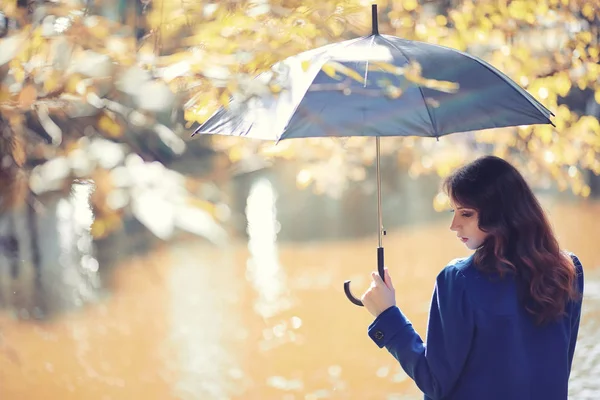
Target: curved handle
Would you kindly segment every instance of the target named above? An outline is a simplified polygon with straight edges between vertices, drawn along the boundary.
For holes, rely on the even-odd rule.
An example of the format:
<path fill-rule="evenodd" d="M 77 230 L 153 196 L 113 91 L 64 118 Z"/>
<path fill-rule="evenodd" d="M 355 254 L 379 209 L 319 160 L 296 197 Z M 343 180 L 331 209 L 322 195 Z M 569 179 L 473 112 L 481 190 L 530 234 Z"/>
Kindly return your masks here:
<path fill-rule="evenodd" d="M 344 290 L 347 297 L 352 303 L 358 306 L 364 306 L 361 300 L 357 298 L 351 293 L 350 286 L 350 280 L 348 280 L 344 282 Z"/>
<path fill-rule="evenodd" d="M 378 272 L 381 278 L 384 279 L 385 272 L 384 269 L 384 251 L 383 247 L 377 247 L 377 256 Z M 350 289 L 350 280 L 344 281 L 344 291 L 348 299 L 354 304 L 358 306 L 364 306 L 361 300 L 353 295 Z"/>

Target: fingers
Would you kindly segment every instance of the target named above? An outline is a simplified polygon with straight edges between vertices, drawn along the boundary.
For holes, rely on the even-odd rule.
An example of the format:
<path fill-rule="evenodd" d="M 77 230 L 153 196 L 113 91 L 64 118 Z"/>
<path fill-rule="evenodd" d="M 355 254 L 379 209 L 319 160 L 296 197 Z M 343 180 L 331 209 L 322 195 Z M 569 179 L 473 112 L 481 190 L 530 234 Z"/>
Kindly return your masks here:
<path fill-rule="evenodd" d="M 385 280 L 385 284 L 391 289 L 393 290 L 394 288 L 391 277 L 389 274 L 389 270 L 386 268 L 384 269 L 385 273 L 384 276 Z"/>
<path fill-rule="evenodd" d="M 373 271 L 372 274 L 373 283 L 375 286 L 386 287 L 390 289 L 390 290 L 394 290 L 394 287 L 392 282 L 391 277 L 387 268 L 383 269 L 385 270 L 384 277 L 385 281 L 381 278 L 377 272 Z"/>
<path fill-rule="evenodd" d="M 388 272 L 386 268 L 384 275 L 385 281 L 381 278 L 377 272 L 372 272 L 372 280 L 370 286 L 361 298 L 364 306 L 372 315 L 376 317 L 391 306 L 396 305 L 395 296 L 395 291 L 391 285 L 391 280 Z"/>
<path fill-rule="evenodd" d="M 377 272 L 373 271 L 372 274 L 372 279 L 376 286 L 381 286 L 385 287 L 387 286 L 384 282 L 380 276 Z"/>

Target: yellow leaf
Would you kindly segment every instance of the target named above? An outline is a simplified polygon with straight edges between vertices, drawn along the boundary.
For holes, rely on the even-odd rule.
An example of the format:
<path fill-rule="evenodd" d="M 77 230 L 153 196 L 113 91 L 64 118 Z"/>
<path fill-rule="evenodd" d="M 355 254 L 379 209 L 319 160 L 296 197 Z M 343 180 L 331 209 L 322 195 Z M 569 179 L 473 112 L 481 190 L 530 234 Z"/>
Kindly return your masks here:
<path fill-rule="evenodd" d="M 235 93 L 238 89 L 238 82 L 235 80 L 231 80 L 227 83 L 226 87 L 228 92 L 231 93 Z"/>
<path fill-rule="evenodd" d="M 544 125 L 537 127 L 536 132 L 544 144 L 548 144 L 552 141 L 552 137 L 553 133 L 552 129 L 553 128 L 548 125 Z"/>
<path fill-rule="evenodd" d="M 584 116 L 579 119 L 579 121 L 583 123 L 587 128 L 596 134 L 600 134 L 600 121 L 596 118 L 595 117 L 590 115 L 591 116 Z"/>
<path fill-rule="evenodd" d="M 61 87 L 60 77 L 58 73 L 52 73 L 45 81 L 44 79 L 43 87 L 45 92 L 50 93 L 51 93 L 57 90 Z"/>
<path fill-rule="evenodd" d="M 103 220 L 99 219 L 100 218 L 95 218 L 92 224 L 91 229 L 91 234 L 94 238 L 99 239 L 100 239 L 106 236 L 107 232 L 106 225 Z"/>
<path fill-rule="evenodd" d="M 600 104 L 600 89 L 597 89 L 595 92 L 594 98 L 595 98 L 596 103 Z"/>
<path fill-rule="evenodd" d="M 490 19 L 493 24 L 497 26 L 503 23 L 504 19 L 504 18 L 502 15 L 498 14 L 495 13 L 490 16 Z"/>
<path fill-rule="evenodd" d="M 415 62 L 412 62 L 404 68 L 404 76 L 410 81 L 414 83 L 420 83 L 423 79 L 422 75 L 421 74 L 422 70 L 421 65 Z"/>
<path fill-rule="evenodd" d="M 80 81 L 84 79 L 82 75 L 78 74 L 74 74 L 70 76 L 69 77 L 65 86 L 65 91 L 69 92 L 70 93 L 77 93 L 77 87 Z"/>
<path fill-rule="evenodd" d="M 334 37 L 338 37 L 339 36 L 344 32 L 344 26 L 339 20 L 332 18 L 330 18 L 327 24 L 328 27 L 332 33 Z"/>
<path fill-rule="evenodd" d="M 339 77 L 336 73 L 335 67 L 334 67 L 330 61 L 322 66 L 322 70 L 329 76 L 334 79 L 339 79 Z"/>
<path fill-rule="evenodd" d="M 450 208 L 450 201 L 448 197 L 445 193 L 441 192 L 439 192 L 434 198 L 433 202 L 433 206 L 436 211 L 442 211 Z"/>
<path fill-rule="evenodd" d="M 354 70 L 340 63 L 334 62 L 330 62 L 337 71 L 353 79 L 362 84 L 364 83 L 364 77 L 359 74 Z"/>
<path fill-rule="evenodd" d="M 595 15 L 594 16 L 595 12 L 594 7 L 591 3 L 588 3 L 584 5 L 581 11 L 582 13 L 587 19 L 592 20 L 594 19 Z"/>
<path fill-rule="evenodd" d="M 11 99 L 11 94 L 6 86 L 2 85 L 0 85 L 0 102 L 6 101 Z"/>
<path fill-rule="evenodd" d="M 42 28 L 40 27 L 36 29 L 32 35 L 30 45 L 31 45 L 33 49 L 37 49 L 39 47 L 43 44 L 45 40 L 43 36 L 42 35 Z"/>
<path fill-rule="evenodd" d="M 435 99 L 428 97 L 425 100 L 426 104 L 431 107 L 436 108 L 440 106 L 440 102 Z"/>
<path fill-rule="evenodd" d="M 539 143 L 537 140 L 531 140 L 527 143 L 527 147 L 530 152 L 535 153 L 540 148 Z"/>
<path fill-rule="evenodd" d="M 278 145 L 264 146 L 261 150 L 261 155 L 268 157 L 291 158 L 294 156 L 294 150 L 292 146 L 292 141 L 284 141 L 277 144 Z"/>
<path fill-rule="evenodd" d="M 412 11 L 414 10 L 418 7 L 418 3 L 417 0 L 404 0 L 403 3 L 403 8 L 408 11 Z"/>
<path fill-rule="evenodd" d="M 520 0 L 511 1 L 508 7 L 509 15 L 514 18 L 517 19 L 525 19 L 527 12 L 527 5 L 525 1 Z"/>
<path fill-rule="evenodd" d="M 308 71 L 309 67 L 310 67 L 311 61 L 309 60 L 305 60 L 303 61 L 302 61 L 301 65 L 304 72 Z"/>
<path fill-rule="evenodd" d="M 579 40 L 584 44 L 586 45 L 590 43 L 592 40 L 593 39 L 592 34 L 590 31 L 582 31 L 584 32 L 579 32 L 576 37 Z"/>
<path fill-rule="evenodd" d="M 567 73 L 566 72 L 562 72 L 555 76 L 555 80 L 556 90 L 559 95 L 563 97 L 567 95 L 569 92 L 571 88 L 571 81 Z"/>
<path fill-rule="evenodd" d="M 25 73 L 24 69 L 19 66 L 18 68 L 15 68 L 11 71 L 13 71 L 13 76 L 15 80 L 17 83 L 21 83 L 24 81 L 25 77 Z"/>
<path fill-rule="evenodd" d="M 585 198 L 589 197 L 591 193 L 591 188 L 587 185 L 586 185 L 582 188 L 581 192 L 581 196 Z"/>
<path fill-rule="evenodd" d="M 33 103 L 37 100 L 37 90 L 35 86 L 30 84 L 24 87 L 21 91 L 19 95 L 18 101 L 19 105 L 22 109 L 29 109 Z"/>
<path fill-rule="evenodd" d="M 18 136 L 15 136 L 13 142 L 12 156 L 14 161 L 17 166 L 22 167 L 26 160 L 26 155 L 25 146 L 26 144 L 22 138 Z"/>
<path fill-rule="evenodd" d="M 538 2 L 538 3 L 535 7 L 535 13 L 538 15 L 546 15 L 548 12 L 548 4 L 544 1 L 540 2 Z"/>
<path fill-rule="evenodd" d="M 447 22 L 447 18 L 443 15 L 437 15 L 435 18 L 436 23 L 440 26 L 446 26 L 448 21 Z"/>
<path fill-rule="evenodd" d="M 123 134 L 123 129 L 121 125 L 107 114 L 105 113 L 100 116 L 98 123 L 98 127 L 101 131 L 105 133 L 110 137 L 114 138 L 119 137 Z"/>
<path fill-rule="evenodd" d="M 401 75 L 404 73 L 404 69 L 396 66 L 392 64 L 383 62 L 372 62 L 369 69 L 377 70 L 378 69 L 385 72 L 391 73 L 397 75 Z"/>
<path fill-rule="evenodd" d="M 17 17 L 17 0 L 6 0 L 8 1 L 3 1 L 2 5 L 4 14 L 8 17 L 13 18 Z"/>
<path fill-rule="evenodd" d="M 219 100 L 222 106 L 226 108 L 228 108 L 230 103 L 230 96 L 228 91 L 226 90 L 224 90 L 219 97 Z"/>
<path fill-rule="evenodd" d="M 456 93 L 459 89 L 459 84 L 454 82 L 444 81 L 439 81 L 431 79 L 426 79 L 422 81 L 423 86 L 436 90 L 441 91 L 447 93 Z"/>
<path fill-rule="evenodd" d="M 281 93 L 282 89 L 281 85 L 277 84 L 271 84 L 270 87 L 271 92 L 275 94 Z"/>
<path fill-rule="evenodd" d="M 388 85 L 385 89 L 387 96 L 393 99 L 399 98 L 402 95 L 403 91 L 399 88 L 392 85 Z"/>
<path fill-rule="evenodd" d="M 242 149 L 239 147 L 233 147 L 229 152 L 229 157 L 230 161 L 235 163 L 236 162 L 237 162 L 244 158 L 243 157 L 244 155 Z"/>
<path fill-rule="evenodd" d="M 189 197 L 186 199 L 186 203 L 192 206 L 207 212 L 208 213 L 212 216 L 216 216 L 216 205 L 210 202 L 199 198 Z"/>
<path fill-rule="evenodd" d="M 99 39 L 106 39 L 110 34 L 109 27 L 101 20 L 97 20 L 97 22 L 95 25 L 88 27 L 88 32 L 92 34 L 95 37 Z"/>

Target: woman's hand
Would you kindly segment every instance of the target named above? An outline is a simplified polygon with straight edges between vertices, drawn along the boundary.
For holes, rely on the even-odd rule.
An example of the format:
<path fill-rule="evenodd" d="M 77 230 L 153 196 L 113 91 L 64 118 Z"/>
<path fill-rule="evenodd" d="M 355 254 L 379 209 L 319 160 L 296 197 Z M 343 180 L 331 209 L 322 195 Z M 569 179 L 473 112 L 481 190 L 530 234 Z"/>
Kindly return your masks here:
<path fill-rule="evenodd" d="M 361 299 L 367 310 L 375 317 L 379 316 L 382 312 L 391 307 L 396 305 L 395 294 L 395 290 L 393 286 L 392 281 L 387 268 L 385 268 L 385 283 L 381 278 L 377 272 L 372 272 L 372 278 L 373 280 L 370 287 L 363 295 Z"/>

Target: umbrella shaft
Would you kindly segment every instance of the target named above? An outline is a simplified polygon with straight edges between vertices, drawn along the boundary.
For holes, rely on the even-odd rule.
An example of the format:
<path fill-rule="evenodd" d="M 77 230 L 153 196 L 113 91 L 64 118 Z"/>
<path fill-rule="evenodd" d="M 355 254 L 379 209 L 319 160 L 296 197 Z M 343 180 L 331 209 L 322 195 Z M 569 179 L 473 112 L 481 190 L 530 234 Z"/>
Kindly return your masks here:
<path fill-rule="evenodd" d="M 381 248 L 382 246 L 383 222 L 382 221 L 382 211 L 381 188 L 380 161 L 380 138 L 378 135 L 376 138 L 376 170 L 377 192 L 377 207 L 378 229 L 378 247 Z"/>

